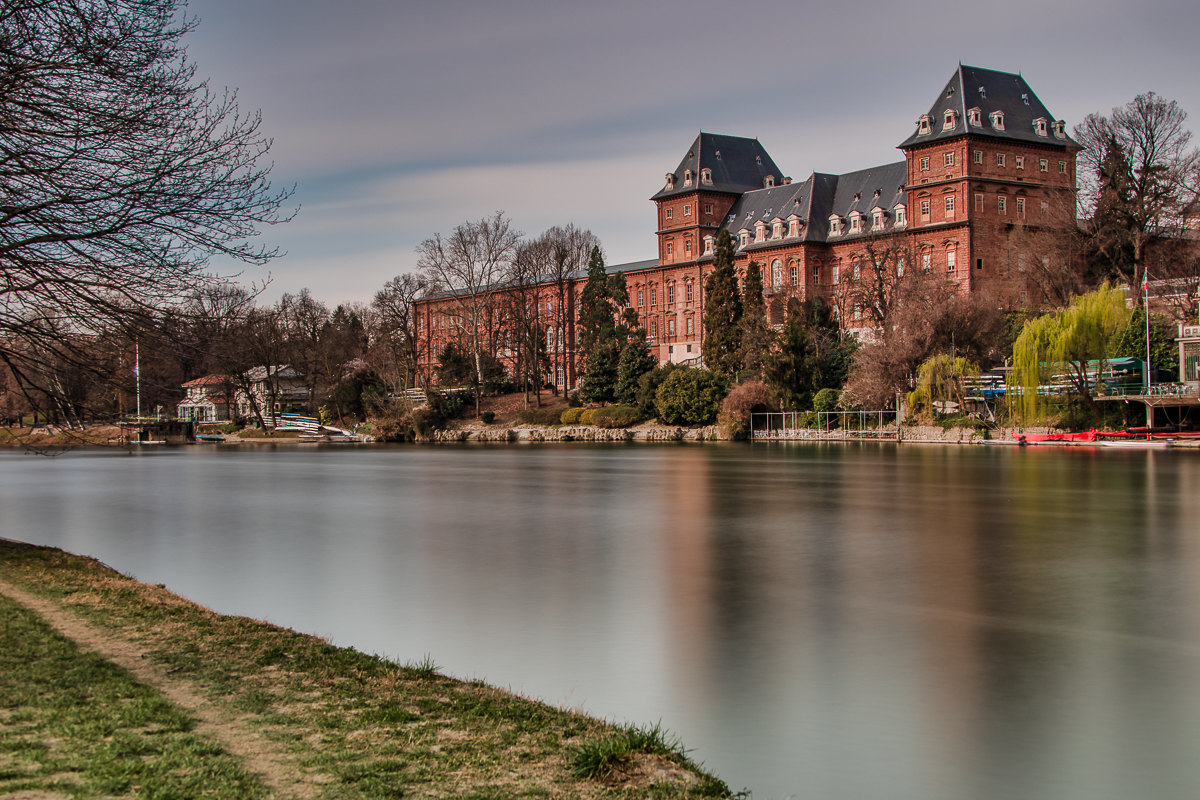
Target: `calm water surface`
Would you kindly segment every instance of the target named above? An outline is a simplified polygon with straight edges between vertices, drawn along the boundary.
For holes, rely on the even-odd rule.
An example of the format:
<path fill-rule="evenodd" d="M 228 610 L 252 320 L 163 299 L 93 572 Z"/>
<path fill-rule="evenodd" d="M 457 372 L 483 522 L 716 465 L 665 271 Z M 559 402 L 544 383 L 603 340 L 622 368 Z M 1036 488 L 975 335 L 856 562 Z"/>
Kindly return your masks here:
<path fill-rule="evenodd" d="M 734 788 L 749 787 L 757 800 L 790 797 L 830 800 L 1114 800 L 1200 797 L 1200 452 L 1119 452 L 1091 449 L 731 444 L 675 446 L 550 446 L 241 449 L 198 446 L 135 455 L 78 452 L 51 459 L 13 452 L 0 454 L 0 535 L 83 553 L 224 612 L 259 617 L 401 660 L 432 658 L 450 675 L 475 677 L 601 716 L 669 727 Z"/>

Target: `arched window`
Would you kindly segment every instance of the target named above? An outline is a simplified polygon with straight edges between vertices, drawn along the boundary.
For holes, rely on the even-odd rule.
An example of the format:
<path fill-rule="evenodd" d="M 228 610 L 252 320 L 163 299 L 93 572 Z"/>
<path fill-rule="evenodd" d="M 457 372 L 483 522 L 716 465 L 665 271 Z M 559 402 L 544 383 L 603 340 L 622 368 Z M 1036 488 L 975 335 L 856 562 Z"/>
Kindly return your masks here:
<path fill-rule="evenodd" d="M 772 286 L 779 287 L 782 283 L 782 265 L 780 259 L 775 259 L 772 264 Z"/>

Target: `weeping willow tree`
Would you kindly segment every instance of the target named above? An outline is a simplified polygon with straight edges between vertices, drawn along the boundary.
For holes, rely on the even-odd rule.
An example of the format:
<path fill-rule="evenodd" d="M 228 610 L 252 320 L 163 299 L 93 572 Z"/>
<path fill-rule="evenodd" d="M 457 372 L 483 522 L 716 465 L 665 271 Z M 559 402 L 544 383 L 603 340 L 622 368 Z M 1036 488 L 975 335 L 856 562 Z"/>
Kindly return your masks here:
<path fill-rule="evenodd" d="M 1010 410 L 1027 419 L 1037 418 L 1044 411 L 1045 397 L 1039 394 L 1039 386 L 1048 383 L 1066 383 L 1069 395 L 1081 398 L 1096 416 L 1100 416 L 1100 410 L 1093 397 L 1093 391 L 1109 357 L 1113 340 L 1126 326 L 1130 314 L 1123 292 L 1106 283 L 1095 291 L 1075 297 L 1067 308 L 1027 321 L 1013 346 L 1013 369 L 1009 377 Z M 1089 361 L 1095 362 L 1094 372 L 1089 373 Z"/>
<path fill-rule="evenodd" d="M 956 401 L 961 410 L 964 406 L 964 379 L 980 377 L 981 371 L 979 365 L 963 357 L 955 357 L 942 352 L 929 357 L 918 366 L 917 387 L 906 396 L 911 410 L 917 414 L 929 412 L 936 401 Z"/>

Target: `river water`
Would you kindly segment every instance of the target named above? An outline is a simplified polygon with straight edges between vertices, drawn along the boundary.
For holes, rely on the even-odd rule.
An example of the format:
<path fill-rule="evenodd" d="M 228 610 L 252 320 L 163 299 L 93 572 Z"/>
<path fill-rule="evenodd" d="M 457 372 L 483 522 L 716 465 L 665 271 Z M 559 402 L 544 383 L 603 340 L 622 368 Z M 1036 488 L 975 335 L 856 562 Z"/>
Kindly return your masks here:
<path fill-rule="evenodd" d="M 615 720 L 664 724 L 735 789 L 749 787 L 757 800 L 791 797 L 827 800 L 1114 800 L 1200 797 L 1200 452 L 779 443 L 762 444 L 324 447 L 182 447 L 138 454 L 82 450 L 54 458 L 0 453 L 0 535 L 83 553 L 226 613 L 262 618 L 406 662 L 429 655 L 449 674 L 486 681 Z"/>

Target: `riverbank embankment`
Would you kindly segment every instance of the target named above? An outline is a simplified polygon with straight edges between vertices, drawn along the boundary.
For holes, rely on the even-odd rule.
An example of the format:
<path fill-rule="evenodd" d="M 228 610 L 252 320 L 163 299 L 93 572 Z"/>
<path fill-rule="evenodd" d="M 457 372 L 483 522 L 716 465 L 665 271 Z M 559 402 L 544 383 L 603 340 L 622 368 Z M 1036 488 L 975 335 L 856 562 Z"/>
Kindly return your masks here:
<path fill-rule="evenodd" d="M 213 796 L 232 798 L 563 797 L 729 797 L 728 787 L 688 759 L 680 745 L 660 730 L 617 726 L 572 710 L 558 708 L 475 681 L 461 681 L 441 674 L 431 660 L 403 665 L 261 621 L 218 614 L 158 586 L 141 583 L 96 561 L 54 549 L 0 539 L 0 615 L 5 644 L 0 652 L 0 738 L 20 744 L 0 755 L 0 795 L 30 797 L 105 796 Z"/>

